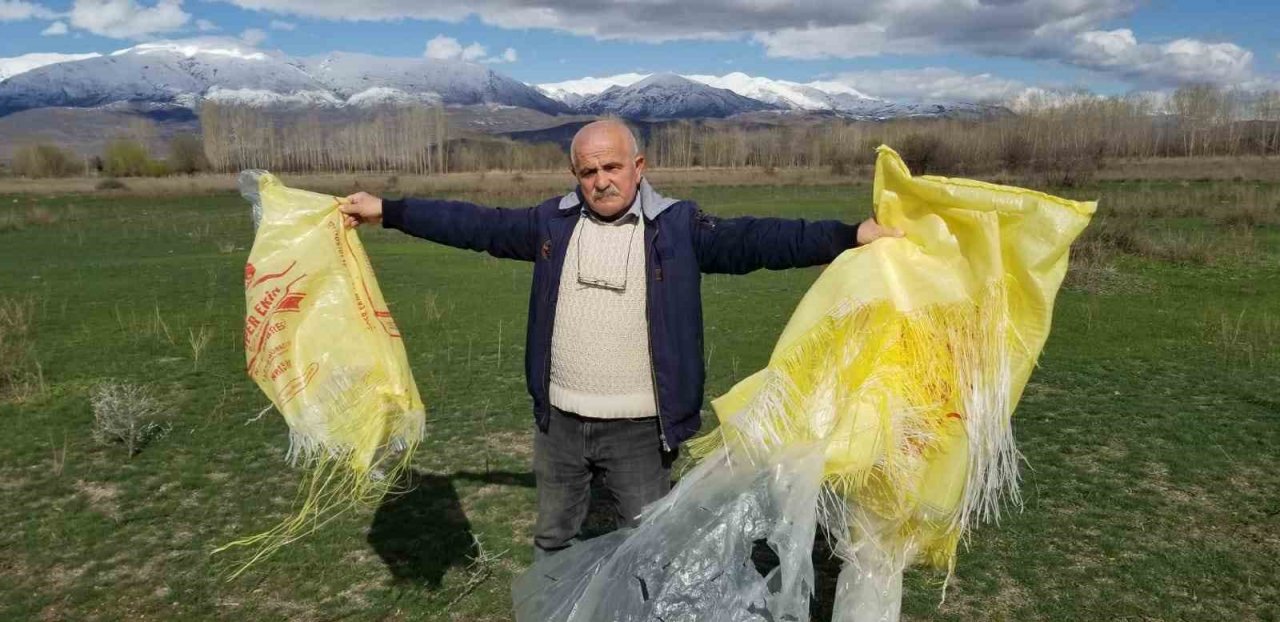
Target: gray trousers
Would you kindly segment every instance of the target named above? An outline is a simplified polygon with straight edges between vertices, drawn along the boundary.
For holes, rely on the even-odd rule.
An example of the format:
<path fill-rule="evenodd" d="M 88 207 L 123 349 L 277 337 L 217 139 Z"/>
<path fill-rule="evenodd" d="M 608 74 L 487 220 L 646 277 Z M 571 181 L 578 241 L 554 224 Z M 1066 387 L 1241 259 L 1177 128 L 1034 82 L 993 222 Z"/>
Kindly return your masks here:
<path fill-rule="evenodd" d="M 671 466 L 678 452 L 662 450 L 657 419 L 591 419 L 560 411 L 553 406 L 547 431 L 535 429 L 533 462 L 538 502 L 538 513 L 534 533 L 535 561 L 571 546 L 578 536 L 589 509 L 592 478 L 599 476 L 612 504 L 618 527 L 634 527 L 644 506 L 661 498 L 670 491 Z"/>

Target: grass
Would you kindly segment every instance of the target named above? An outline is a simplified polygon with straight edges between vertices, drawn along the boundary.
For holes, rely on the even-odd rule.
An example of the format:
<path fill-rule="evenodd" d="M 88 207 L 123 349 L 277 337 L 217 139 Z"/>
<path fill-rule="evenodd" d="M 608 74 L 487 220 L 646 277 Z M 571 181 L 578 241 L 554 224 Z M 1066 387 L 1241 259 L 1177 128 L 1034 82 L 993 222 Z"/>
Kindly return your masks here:
<path fill-rule="evenodd" d="M 19 299 L 0 297 L 0 399 L 21 400 L 43 390 L 43 375 L 34 350 L 33 324 L 36 311 L 33 298 Z"/>
<path fill-rule="evenodd" d="M 254 419 L 268 403 L 242 372 L 242 269 L 251 237 L 248 211 L 237 195 L 212 189 L 201 194 L 144 197 L 121 194 L 0 195 L 0 234 L 0 297 L 21 308 L 21 377 L 29 384 L 39 368 L 44 390 L 0 398 L 0 575 L 0 619 L 86 619 L 507 620 L 511 579 L 529 565 L 534 506 L 529 409 L 522 364 L 530 266 L 447 249 L 376 229 L 362 233 L 406 345 L 429 415 L 428 437 L 416 457 L 412 490 L 367 511 L 351 513 L 229 583 L 217 577 L 229 560 L 209 556 L 211 548 L 270 527 L 290 512 L 300 473 L 285 466 L 286 429 L 276 412 Z M 905 620 L 1276 619 L 1280 611 L 1280 398 L 1280 230 L 1276 218 L 1280 186 L 1271 182 L 1098 182 L 1069 194 L 1104 201 L 1098 227 L 1082 240 L 1067 288 L 1059 296 L 1053 333 L 1014 421 L 1026 462 L 1023 511 L 975 532 L 941 608 L 936 574 L 912 571 L 905 582 Z M 764 364 L 774 340 L 818 269 L 704 279 L 710 397 Z M 714 213 L 862 218 L 869 212 L 869 185 L 682 186 L 672 182 L 659 186 L 668 194 L 696 199 Z M 92 440 L 94 387 L 107 378 L 151 387 L 166 399 L 170 431 L 130 459 Z M 447 195 L 515 205 L 538 198 L 504 189 L 478 194 L 449 189 Z M 820 594 L 829 601 L 832 575 L 825 564 Z"/>
<path fill-rule="evenodd" d="M 570 187 L 564 167 L 550 170 L 513 172 L 491 171 L 463 172 L 429 176 L 392 173 L 302 173 L 289 175 L 292 185 L 335 194 L 347 194 L 360 191 L 421 196 L 476 194 L 474 188 L 489 188 L 482 195 L 493 200 L 511 200 L 562 193 Z M 92 194 L 124 197 L 167 197 L 176 198 L 232 192 L 237 188 L 237 175 L 218 173 L 157 177 L 133 177 L 123 180 L 110 177 L 29 178 L 0 175 L 0 195 L 43 195 Z M 1273 157 L 1243 156 L 1239 157 L 1156 158 L 1109 161 L 1091 177 L 1104 182 L 1133 183 L 1149 179 L 1193 183 L 1198 188 L 1232 188 L 1233 184 L 1204 184 L 1209 181 L 1280 183 L 1280 168 Z M 869 165 L 847 165 L 806 168 L 746 167 L 728 168 L 666 168 L 650 170 L 649 178 L 659 187 L 726 186 L 846 186 L 862 180 L 869 185 L 873 168 Z M 1020 173 L 999 172 L 986 176 L 995 182 L 1034 186 L 1046 175 L 1024 171 Z M 0 232 L 6 224 L 0 220 Z"/>

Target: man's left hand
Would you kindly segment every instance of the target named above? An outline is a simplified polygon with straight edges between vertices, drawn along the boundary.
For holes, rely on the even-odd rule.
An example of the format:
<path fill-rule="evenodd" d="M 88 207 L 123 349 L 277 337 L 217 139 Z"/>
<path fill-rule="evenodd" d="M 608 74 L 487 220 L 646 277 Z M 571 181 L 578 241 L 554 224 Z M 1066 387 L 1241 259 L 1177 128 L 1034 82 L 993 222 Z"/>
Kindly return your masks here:
<path fill-rule="evenodd" d="M 869 218 L 861 223 L 858 227 L 856 238 L 857 245 L 862 246 L 870 243 L 882 237 L 904 237 L 904 232 L 898 229 L 879 225 L 874 218 Z"/>

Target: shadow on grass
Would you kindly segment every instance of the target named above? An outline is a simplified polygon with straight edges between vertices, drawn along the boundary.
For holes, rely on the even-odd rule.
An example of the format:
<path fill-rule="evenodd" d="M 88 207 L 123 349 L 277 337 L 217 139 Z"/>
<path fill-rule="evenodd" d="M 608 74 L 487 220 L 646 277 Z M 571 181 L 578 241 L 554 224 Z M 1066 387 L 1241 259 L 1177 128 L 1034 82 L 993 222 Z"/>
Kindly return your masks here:
<path fill-rule="evenodd" d="M 474 481 L 507 486 L 534 487 L 533 473 L 499 472 L 482 473 L 460 472 L 444 475 L 414 471 L 401 482 L 402 493 L 390 495 L 384 500 L 375 513 L 367 540 L 397 581 L 438 589 L 447 570 L 453 566 L 464 567 L 478 554 L 469 521 L 464 513 L 455 485 L 458 480 Z"/>
<path fill-rule="evenodd" d="M 415 585 L 424 585 L 433 590 L 440 588 L 443 577 L 450 567 L 466 567 L 478 553 L 469 521 L 463 509 L 455 484 L 459 480 L 515 487 L 535 488 L 535 478 L 533 472 L 457 472 L 450 474 L 433 474 L 415 470 L 403 478 L 399 488 L 405 492 L 389 495 L 381 504 L 375 513 L 367 540 L 391 573 L 394 581 Z M 612 531 L 616 528 L 615 511 L 608 494 L 598 478 L 593 478 L 589 509 L 580 535 L 586 540 Z M 526 511 L 535 512 L 536 508 L 531 506 Z"/>

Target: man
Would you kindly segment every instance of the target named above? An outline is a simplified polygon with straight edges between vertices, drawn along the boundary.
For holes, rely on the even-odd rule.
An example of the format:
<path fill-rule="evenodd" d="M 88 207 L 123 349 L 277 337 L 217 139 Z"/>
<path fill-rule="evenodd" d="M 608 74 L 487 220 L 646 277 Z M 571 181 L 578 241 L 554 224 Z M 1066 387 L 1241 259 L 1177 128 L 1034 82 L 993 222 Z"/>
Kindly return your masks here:
<path fill-rule="evenodd" d="M 618 120 L 600 120 L 582 127 L 570 145 L 570 169 L 579 183 L 575 191 L 527 209 L 490 208 L 462 202 L 433 200 L 384 201 L 366 193 L 351 194 L 340 208 L 350 226 L 372 221 L 442 244 L 535 263 L 530 297 L 526 355 L 527 388 L 533 399 L 535 421 L 534 464 L 538 501 L 534 557 L 541 558 L 572 545 L 587 514 L 591 478 L 599 474 L 612 499 L 619 526 L 634 526 L 643 507 L 669 492 L 671 465 L 680 444 L 699 430 L 704 378 L 700 273 L 745 273 L 762 268 L 777 269 L 827 264 L 846 249 L 883 237 L 903 235 L 869 219 L 854 227 L 837 221 L 810 222 L 775 218 L 719 218 L 702 212 L 695 203 L 661 197 L 644 178 L 645 160 L 630 129 Z"/>

